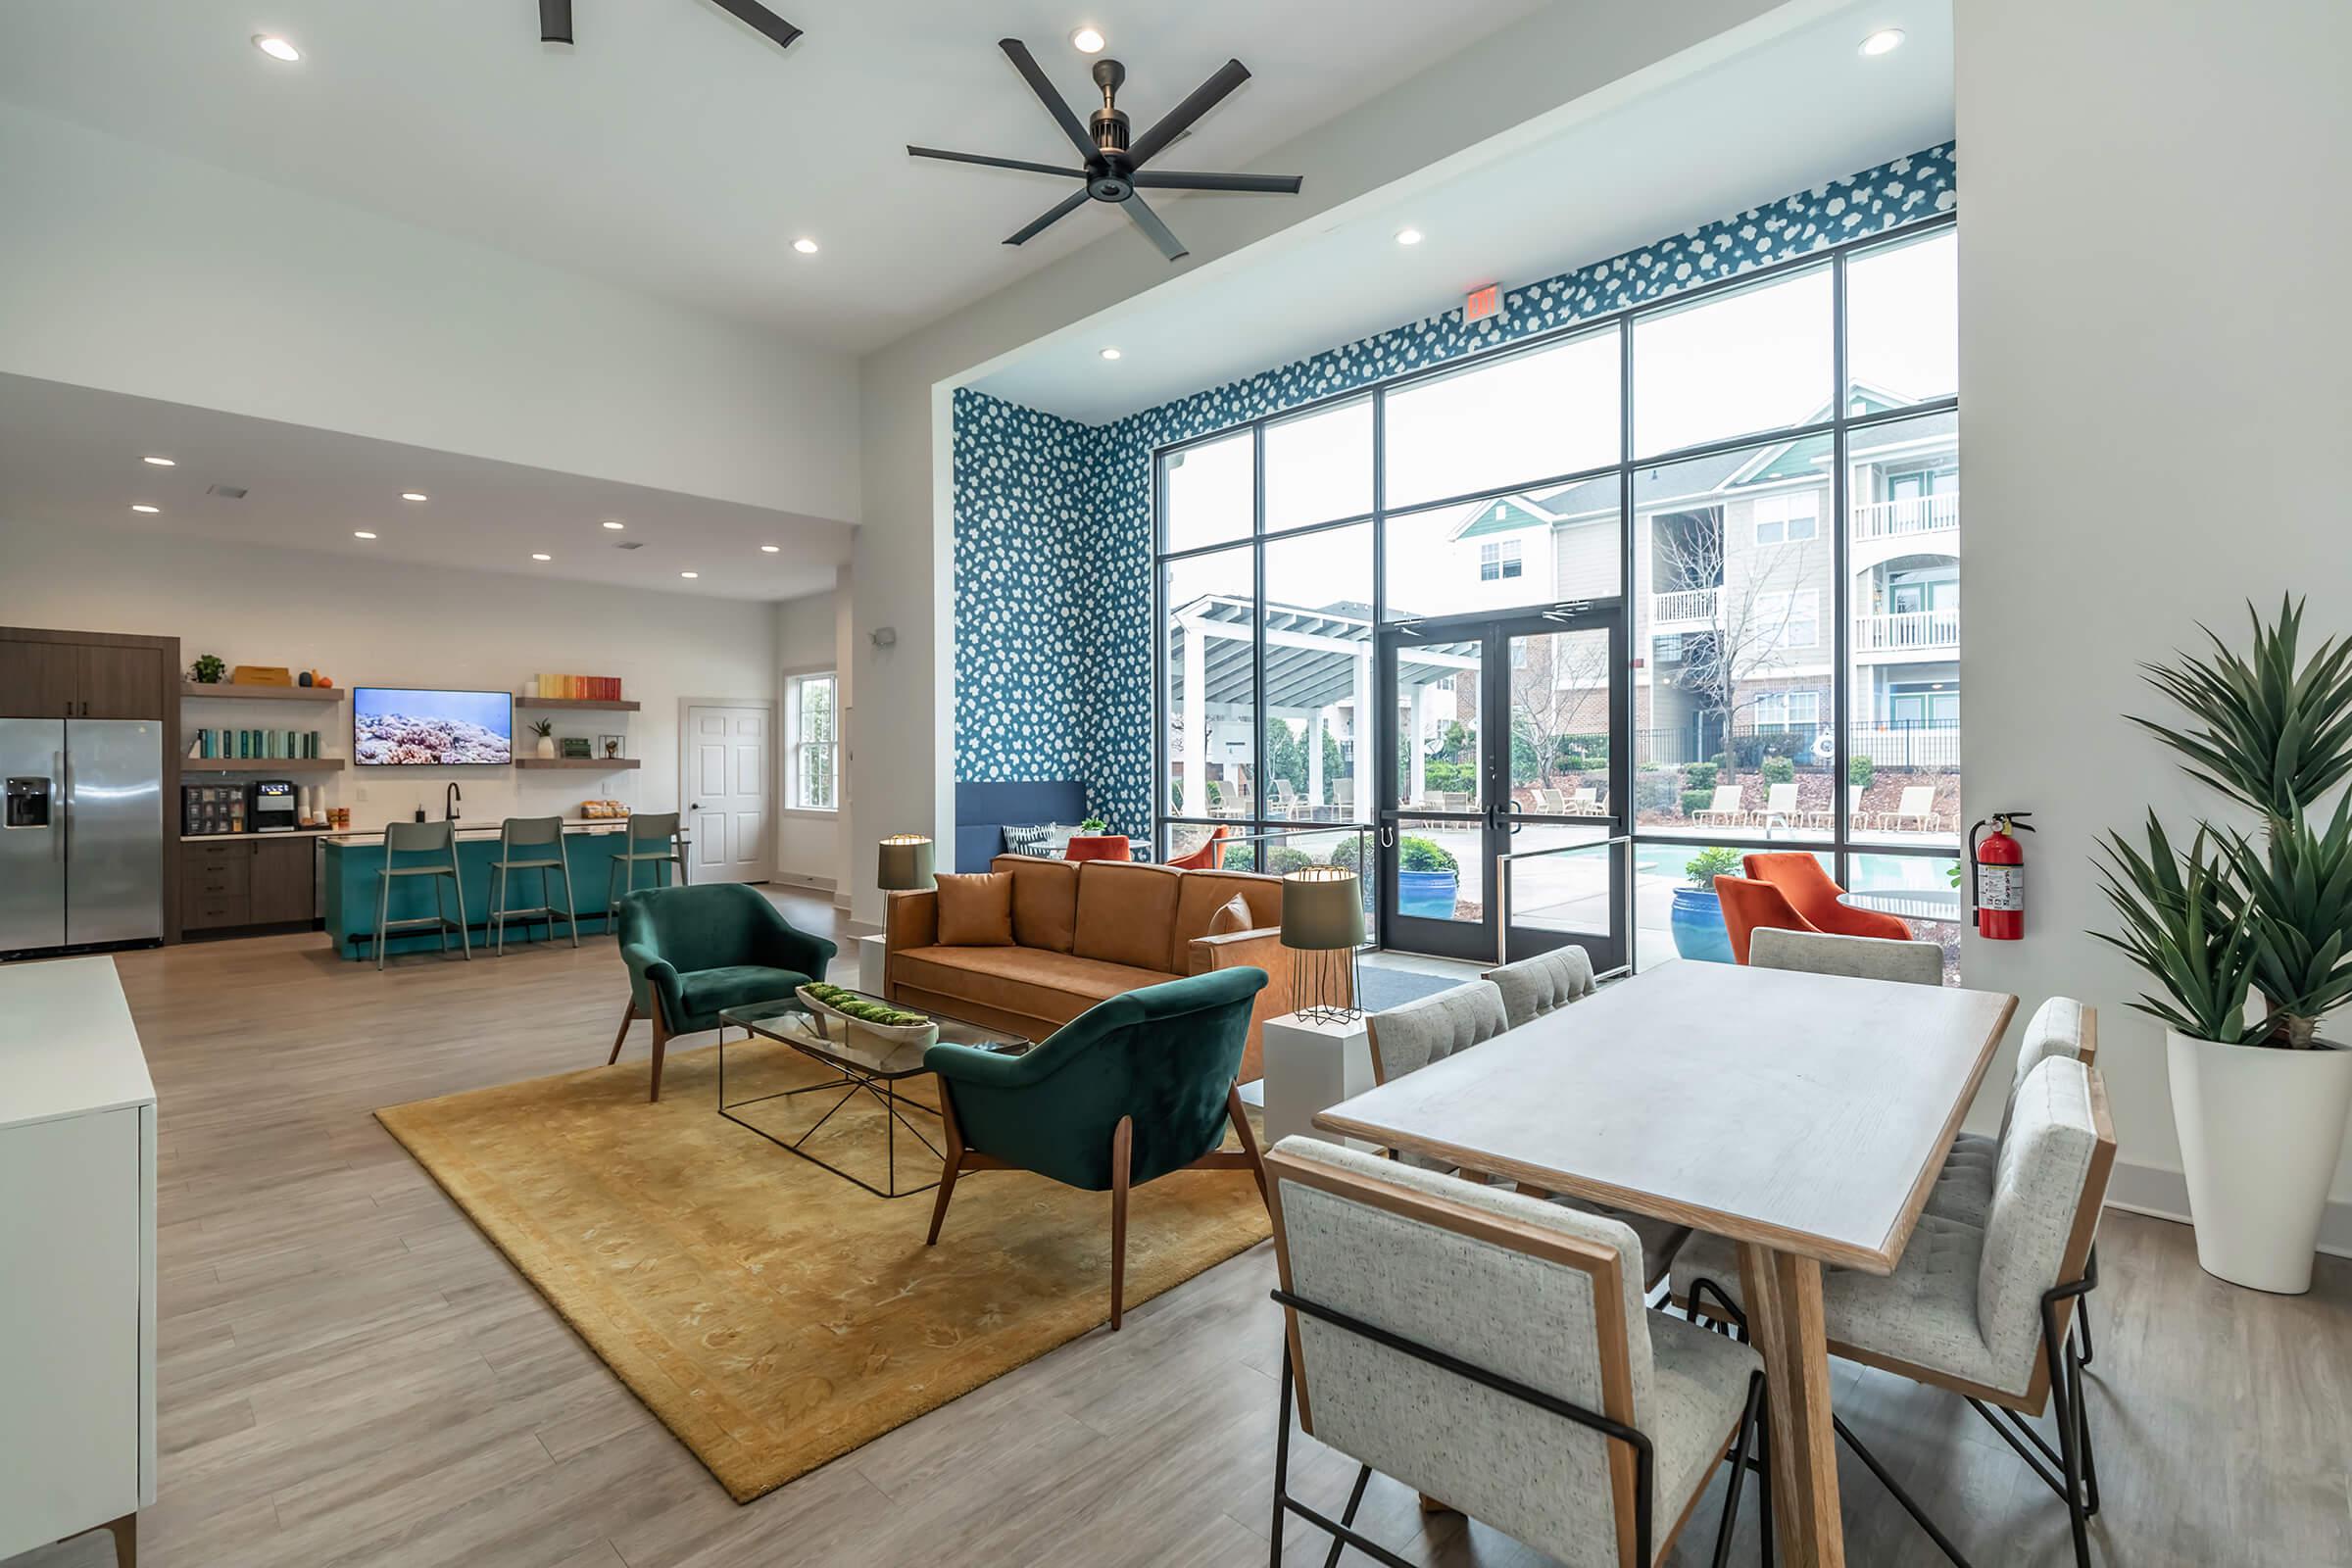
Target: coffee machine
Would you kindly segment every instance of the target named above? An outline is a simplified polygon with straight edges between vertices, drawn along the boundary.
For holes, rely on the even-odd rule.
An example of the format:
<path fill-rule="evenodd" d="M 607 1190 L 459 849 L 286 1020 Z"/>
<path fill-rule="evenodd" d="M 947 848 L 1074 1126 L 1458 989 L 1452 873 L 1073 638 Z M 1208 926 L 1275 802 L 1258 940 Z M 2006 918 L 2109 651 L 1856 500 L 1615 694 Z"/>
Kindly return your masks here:
<path fill-rule="evenodd" d="M 288 779 L 259 779 L 252 784 L 247 818 L 250 831 L 263 833 L 295 831 L 299 826 L 299 799 L 296 785 Z"/>

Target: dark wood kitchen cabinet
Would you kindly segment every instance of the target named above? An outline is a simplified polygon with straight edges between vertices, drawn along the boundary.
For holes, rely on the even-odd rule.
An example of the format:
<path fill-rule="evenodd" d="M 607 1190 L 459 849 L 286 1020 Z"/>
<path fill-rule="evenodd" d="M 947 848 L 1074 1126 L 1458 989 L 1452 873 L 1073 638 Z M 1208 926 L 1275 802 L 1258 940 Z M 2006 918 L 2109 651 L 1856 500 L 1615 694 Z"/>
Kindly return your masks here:
<path fill-rule="evenodd" d="M 308 924 L 317 918 L 314 840 L 308 836 L 239 837 L 182 843 L 181 847 L 180 908 L 182 927 L 188 931 Z"/>
<path fill-rule="evenodd" d="M 175 705 L 174 672 L 166 662 L 162 650 L 152 647 L 85 643 L 77 649 L 78 702 L 74 717 L 162 720 L 168 704 Z"/>
<path fill-rule="evenodd" d="M 72 717 L 79 696 L 78 650 L 71 644 L 43 641 L 0 640 L 0 717 Z"/>
<path fill-rule="evenodd" d="M 119 718 L 162 720 L 176 709 L 175 656 L 169 659 L 161 646 L 124 641 L 73 641 L 77 634 L 60 633 L 51 638 L 0 636 L 0 716 Z"/>

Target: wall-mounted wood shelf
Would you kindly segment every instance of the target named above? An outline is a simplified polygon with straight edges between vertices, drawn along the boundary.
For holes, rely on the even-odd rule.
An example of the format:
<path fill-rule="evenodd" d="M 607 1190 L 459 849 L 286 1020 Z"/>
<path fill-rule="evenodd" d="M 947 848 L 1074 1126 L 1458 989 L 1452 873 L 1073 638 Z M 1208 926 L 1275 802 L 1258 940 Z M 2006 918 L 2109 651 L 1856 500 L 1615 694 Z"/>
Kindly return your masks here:
<path fill-rule="evenodd" d="M 181 696 L 187 699 L 264 700 L 341 703 L 346 699 L 347 689 L 340 687 L 285 687 L 182 681 Z"/>
<path fill-rule="evenodd" d="M 345 760 L 338 758 L 291 759 L 270 759 L 182 758 L 180 764 L 182 772 L 236 772 L 261 773 L 336 771 L 345 768 Z"/>
<path fill-rule="evenodd" d="M 513 764 L 518 768 L 621 770 L 638 768 L 642 764 L 639 759 L 559 758 L 515 757 Z"/>
<path fill-rule="evenodd" d="M 571 699 L 532 697 L 516 697 L 515 704 L 516 708 L 557 710 L 586 710 L 638 711 L 641 704 L 633 700 Z"/>

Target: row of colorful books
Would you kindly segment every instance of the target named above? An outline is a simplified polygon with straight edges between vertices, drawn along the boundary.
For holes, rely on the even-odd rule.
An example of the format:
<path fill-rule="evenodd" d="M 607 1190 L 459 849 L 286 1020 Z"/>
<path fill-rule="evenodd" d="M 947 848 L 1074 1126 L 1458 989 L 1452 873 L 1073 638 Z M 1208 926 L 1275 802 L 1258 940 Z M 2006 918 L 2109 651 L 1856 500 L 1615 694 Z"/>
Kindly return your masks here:
<path fill-rule="evenodd" d="M 541 699 L 617 701 L 623 696 L 621 678 L 613 677 L 554 673 L 541 673 L 537 678 L 537 694 Z"/>
<path fill-rule="evenodd" d="M 245 760 L 316 759 L 320 756 L 320 732 L 314 730 L 243 729 L 204 729 L 197 730 L 195 756 L 203 759 Z"/>

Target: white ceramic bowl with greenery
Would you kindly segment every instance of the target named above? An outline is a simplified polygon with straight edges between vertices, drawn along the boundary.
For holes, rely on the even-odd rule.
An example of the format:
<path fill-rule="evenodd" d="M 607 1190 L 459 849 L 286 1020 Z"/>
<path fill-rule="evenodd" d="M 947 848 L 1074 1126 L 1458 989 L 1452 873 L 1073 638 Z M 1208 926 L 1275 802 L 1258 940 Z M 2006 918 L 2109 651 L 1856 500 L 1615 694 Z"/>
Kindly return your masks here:
<path fill-rule="evenodd" d="M 825 1000 L 808 985 L 796 989 L 797 998 L 808 1008 L 817 1029 L 826 1039 L 842 1039 L 845 1043 L 863 1040 L 890 1046 L 927 1046 L 937 1042 L 939 1027 L 936 1021 L 926 1017 L 914 1024 L 891 1024 L 860 1017 Z"/>

